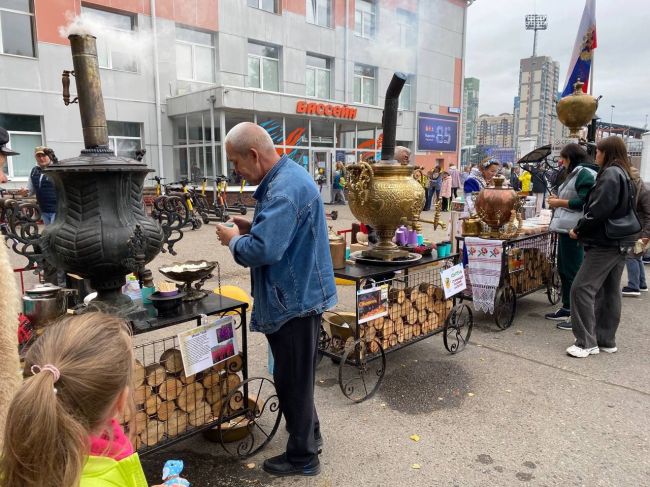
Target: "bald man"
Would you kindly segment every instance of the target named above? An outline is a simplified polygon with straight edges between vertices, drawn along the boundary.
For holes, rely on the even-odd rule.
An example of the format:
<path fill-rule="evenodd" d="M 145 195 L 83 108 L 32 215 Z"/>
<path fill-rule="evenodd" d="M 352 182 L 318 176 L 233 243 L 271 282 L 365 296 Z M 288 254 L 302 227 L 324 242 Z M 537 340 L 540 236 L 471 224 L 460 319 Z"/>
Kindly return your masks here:
<path fill-rule="evenodd" d="M 268 132 L 253 123 L 245 122 L 234 127 L 225 138 L 226 153 L 237 174 L 257 187 L 253 197 L 257 203 L 252 223 L 241 217 L 233 217 L 234 226 L 217 225 L 217 235 L 223 246 L 227 244 L 237 264 L 250 268 L 254 300 L 250 330 L 265 333 L 274 357 L 274 382 L 289 434 L 285 453 L 264 461 L 263 468 L 266 472 L 279 476 L 296 475 L 313 476 L 321 472 L 318 456 L 322 442 L 319 422 L 314 403 L 314 386 L 318 339 L 322 313 L 336 304 L 337 298 L 323 203 L 316 185 L 308 173 L 285 155 L 279 157 Z"/>
<path fill-rule="evenodd" d="M 401 146 L 395 146 L 394 159 L 402 165 L 408 165 L 410 161 L 411 151 L 407 147 Z"/>

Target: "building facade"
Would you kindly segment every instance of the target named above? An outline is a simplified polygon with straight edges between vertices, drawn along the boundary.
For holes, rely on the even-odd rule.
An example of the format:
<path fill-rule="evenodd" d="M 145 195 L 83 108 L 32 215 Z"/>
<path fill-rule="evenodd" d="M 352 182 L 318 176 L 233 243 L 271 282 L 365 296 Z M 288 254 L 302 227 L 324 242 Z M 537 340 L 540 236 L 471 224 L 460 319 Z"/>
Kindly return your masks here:
<path fill-rule="evenodd" d="M 552 143 L 555 137 L 556 126 L 555 97 L 558 89 L 559 73 L 559 63 L 546 56 L 538 56 L 521 59 L 520 64 L 518 104 L 515 108 L 517 115 L 516 124 L 517 128 L 516 137 L 535 137 L 537 141 L 537 146 Z"/>
<path fill-rule="evenodd" d="M 381 124 L 385 90 L 395 70 L 409 75 L 401 96 L 397 133 L 398 143 L 412 148 L 418 166 L 457 163 L 461 93 L 465 0 L 147 0 L 14 0 L 0 3 L 0 124 L 11 132 L 11 144 L 23 154 L 11 158 L 5 170 L 16 185 L 23 185 L 34 162 L 32 156 L 35 145 L 49 145 L 61 159 L 78 155 L 83 143 L 79 115 L 75 105 L 64 107 L 61 98 L 61 71 L 73 68 L 67 37 L 60 32 L 74 19 L 96 35 L 111 146 L 121 155 L 133 156 L 136 148 L 147 148 L 145 161 L 166 181 L 233 174 L 222 143 L 228 130 L 241 121 L 256 122 L 268 130 L 278 149 L 311 172 L 339 161 L 351 162 L 376 157 L 382 141 Z"/>
<path fill-rule="evenodd" d="M 513 148 L 513 135 L 514 131 L 513 120 L 513 115 L 509 113 L 503 113 L 497 116 L 484 114 L 478 117 L 475 145 L 485 145 L 494 146 L 502 148 Z"/>
<path fill-rule="evenodd" d="M 462 131 L 462 146 L 467 146 L 475 144 L 477 123 L 479 114 L 479 100 L 480 80 L 476 78 L 465 78 L 463 88 Z"/>

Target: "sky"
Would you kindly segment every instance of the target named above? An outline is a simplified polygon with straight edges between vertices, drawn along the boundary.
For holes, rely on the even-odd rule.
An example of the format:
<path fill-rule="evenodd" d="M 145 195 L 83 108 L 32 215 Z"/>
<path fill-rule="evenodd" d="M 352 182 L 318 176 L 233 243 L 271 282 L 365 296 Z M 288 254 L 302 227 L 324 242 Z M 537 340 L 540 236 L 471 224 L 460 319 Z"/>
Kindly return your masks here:
<path fill-rule="evenodd" d="M 563 90 L 571 55 L 586 0 L 477 0 L 468 8 L 465 76 L 478 78 L 480 82 L 479 113 L 497 114 L 513 112 L 513 98 L 518 95 L 519 59 L 533 55 L 533 31 L 525 31 L 524 15 L 535 13 L 548 15 L 548 30 L 538 32 L 537 55 L 549 56 L 560 63 L 559 91 Z M 644 127 L 650 110 L 650 0 L 596 0 L 596 26 L 598 46 L 594 52 L 594 96 L 602 95 L 597 114 L 606 122 L 611 121 L 613 104 L 613 123 Z"/>

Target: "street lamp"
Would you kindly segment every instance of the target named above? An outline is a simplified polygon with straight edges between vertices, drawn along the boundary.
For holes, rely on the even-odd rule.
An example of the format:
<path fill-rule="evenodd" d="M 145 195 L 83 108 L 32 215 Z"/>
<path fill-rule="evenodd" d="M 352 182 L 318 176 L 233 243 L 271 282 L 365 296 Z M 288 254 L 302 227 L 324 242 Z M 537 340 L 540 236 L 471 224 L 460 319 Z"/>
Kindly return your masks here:
<path fill-rule="evenodd" d="M 611 105 L 610 123 L 610 127 L 609 134 L 611 137 L 611 134 L 613 126 L 613 114 L 615 106 L 616 105 Z"/>

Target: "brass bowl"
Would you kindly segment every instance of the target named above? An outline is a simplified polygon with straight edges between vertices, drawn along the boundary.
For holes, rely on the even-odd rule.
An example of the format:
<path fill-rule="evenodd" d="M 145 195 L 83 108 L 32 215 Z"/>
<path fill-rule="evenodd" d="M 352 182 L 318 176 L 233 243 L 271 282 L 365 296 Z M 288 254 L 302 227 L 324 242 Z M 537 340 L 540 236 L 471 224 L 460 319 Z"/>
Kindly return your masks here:
<path fill-rule="evenodd" d="M 161 267 L 158 269 L 160 273 L 174 281 L 186 283 L 200 280 L 210 275 L 216 266 L 218 262 L 201 260 L 202 261 L 188 261 L 181 263 L 175 262 L 169 265 Z M 189 266 L 187 265 L 201 266 L 201 268 L 181 270 L 172 270 L 173 267 L 178 267 Z"/>

